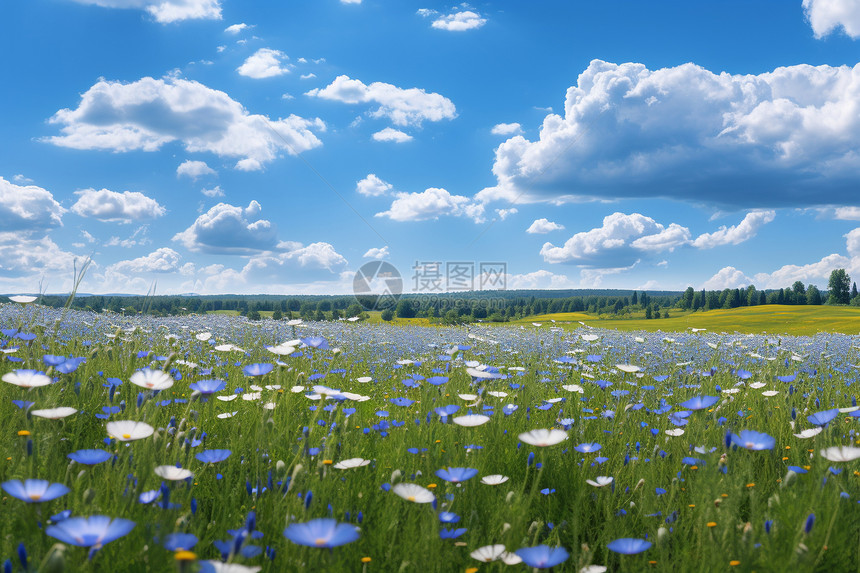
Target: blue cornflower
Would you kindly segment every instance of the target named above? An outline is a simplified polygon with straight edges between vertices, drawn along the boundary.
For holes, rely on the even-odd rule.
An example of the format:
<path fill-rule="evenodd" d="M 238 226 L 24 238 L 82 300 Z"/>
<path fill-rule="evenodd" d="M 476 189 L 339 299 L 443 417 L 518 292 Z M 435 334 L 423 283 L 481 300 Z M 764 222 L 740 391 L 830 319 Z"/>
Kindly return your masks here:
<path fill-rule="evenodd" d="M 769 450 L 774 448 L 775 444 L 775 439 L 767 434 L 751 430 L 742 430 L 739 435 L 731 434 L 731 439 L 732 443 L 740 447 L 750 450 Z"/>
<path fill-rule="evenodd" d="M 439 518 L 440 522 L 445 523 L 456 523 L 460 521 L 460 516 L 454 513 L 450 512 L 443 511 L 439 513 Z"/>
<path fill-rule="evenodd" d="M 67 457 L 76 462 L 86 465 L 94 465 L 105 462 L 111 458 L 112 454 L 103 450 L 97 449 L 83 449 L 67 454 Z"/>
<path fill-rule="evenodd" d="M 581 453 L 590 453 L 599 451 L 601 449 L 601 445 L 598 443 L 583 443 L 574 447 L 575 450 Z"/>
<path fill-rule="evenodd" d="M 195 455 L 196 459 L 204 463 L 217 463 L 225 460 L 232 454 L 231 450 L 223 449 L 216 449 L 212 450 L 206 450 Z"/>
<path fill-rule="evenodd" d="M 446 481 L 453 483 L 459 483 L 467 480 L 477 475 L 478 469 L 457 467 L 450 467 L 447 469 L 440 469 L 435 472 L 436 476 Z"/>
<path fill-rule="evenodd" d="M 312 547 L 331 548 L 355 541 L 360 537 L 357 528 L 350 524 L 339 523 L 334 519 L 315 519 L 305 523 L 292 523 L 283 532 L 284 536 L 293 543 Z"/>
<path fill-rule="evenodd" d="M 569 553 L 562 547 L 557 547 L 553 548 L 546 545 L 539 545 L 534 547 L 521 548 L 515 551 L 516 555 L 520 557 L 527 566 L 537 568 L 550 568 L 563 562 L 569 558 Z"/>
<path fill-rule="evenodd" d="M 809 473 L 807 472 L 809 471 L 802 467 L 798 466 L 790 465 L 789 467 L 788 465 L 788 470 L 798 474 L 804 474 Z"/>
<path fill-rule="evenodd" d="M 448 382 L 449 378 L 444 376 L 434 376 L 426 379 L 427 382 L 433 385 L 439 386 Z"/>
<path fill-rule="evenodd" d="M 651 543 L 642 539 L 630 538 L 620 538 L 611 542 L 606 546 L 612 551 L 618 553 L 630 555 L 631 554 L 637 554 L 645 551 L 651 547 Z"/>
<path fill-rule="evenodd" d="M 809 533 L 811 530 L 814 524 L 815 520 L 815 514 L 810 514 L 807 518 L 805 523 L 804 528 L 805 533 Z"/>
<path fill-rule="evenodd" d="M 2 489 L 12 496 L 28 503 L 35 503 L 49 501 L 64 495 L 70 491 L 65 485 L 57 483 L 51 483 L 46 480 L 32 479 L 28 479 L 23 482 L 19 480 L 13 480 L 2 483 Z"/>
<path fill-rule="evenodd" d="M 392 404 L 399 406 L 408 407 L 415 403 L 415 401 L 404 397 L 396 397 L 398 398 L 393 398 L 389 400 Z"/>
<path fill-rule="evenodd" d="M 65 543 L 77 546 L 99 548 L 105 544 L 126 535 L 135 527 L 135 523 L 129 520 L 120 518 L 111 519 L 110 517 L 97 515 L 89 517 L 73 517 L 46 528 L 45 533 Z"/>

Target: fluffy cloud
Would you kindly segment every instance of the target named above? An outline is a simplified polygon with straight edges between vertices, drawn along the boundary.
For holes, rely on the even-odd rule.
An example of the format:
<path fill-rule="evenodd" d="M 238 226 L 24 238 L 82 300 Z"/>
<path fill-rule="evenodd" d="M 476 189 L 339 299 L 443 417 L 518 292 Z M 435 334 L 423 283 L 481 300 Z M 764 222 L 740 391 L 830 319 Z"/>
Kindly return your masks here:
<path fill-rule="evenodd" d="M 289 68 L 282 65 L 282 61 L 288 58 L 283 52 L 267 48 L 262 48 L 246 59 L 246 60 L 237 70 L 239 74 L 250 78 L 259 79 L 273 77 L 285 74 L 290 72 Z"/>
<path fill-rule="evenodd" d="M 803 0 L 803 8 L 806 16 L 812 28 L 816 38 L 821 38 L 841 27 L 847 35 L 854 39 L 860 37 L 860 1 L 856 0 Z"/>
<path fill-rule="evenodd" d="M 506 209 L 496 209 L 495 211 L 499 219 L 503 221 L 511 215 L 518 213 L 518 209 L 513 207 Z"/>
<path fill-rule="evenodd" d="M 465 31 L 478 28 L 484 25 L 488 21 L 477 13 L 466 10 L 467 11 L 456 12 L 441 16 L 432 22 L 432 28 L 450 31 Z"/>
<path fill-rule="evenodd" d="M 429 188 L 419 193 L 398 193 L 396 198 L 392 203 L 388 211 L 377 213 L 375 217 L 387 217 L 396 221 L 419 221 L 433 219 L 437 219 L 441 216 L 468 216 L 473 218 L 478 222 L 482 222 L 483 205 L 473 203 L 468 197 L 449 194 L 447 190 L 440 188 Z"/>
<path fill-rule="evenodd" d="M 553 231 L 565 229 L 563 225 L 553 222 L 552 222 L 545 218 L 541 218 L 534 221 L 526 231 L 528 234 L 545 234 Z"/>
<path fill-rule="evenodd" d="M 373 134 L 372 137 L 375 141 L 384 142 L 404 143 L 412 140 L 413 137 L 402 131 L 387 127 L 380 131 Z"/>
<path fill-rule="evenodd" d="M 139 192 L 133 192 L 127 191 L 120 193 L 104 189 L 99 190 L 91 189 L 86 189 L 74 192 L 79 198 L 71 208 L 72 212 L 83 217 L 89 217 L 108 222 L 130 222 L 134 220 L 150 219 L 159 217 L 166 213 L 166 209 L 153 199 Z"/>
<path fill-rule="evenodd" d="M 226 33 L 235 35 L 250 27 L 244 23 L 237 23 L 239 24 L 234 24 L 227 27 L 224 31 Z"/>
<path fill-rule="evenodd" d="M 727 266 L 719 271 L 702 285 L 702 288 L 709 290 L 723 290 L 727 288 L 741 288 L 753 283 L 752 280 L 744 275 L 744 273 L 732 266 Z"/>
<path fill-rule="evenodd" d="M 276 228 L 271 222 L 261 217 L 262 205 L 253 200 L 244 208 L 223 203 L 219 203 L 197 218 L 189 228 L 175 235 L 173 239 L 192 251 L 221 254 L 248 254 L 275 249 L 278 245 Z"/>
<path fill-rule="evenodd" d="M 160 248 L 147 255 L 135 259 L 120 261 L 109 266 L 108 269 L 115 272 L 125 274 L 160 273 L 170 273 L 175 272 L 179 269 L 181 257 L 174 249 L 166 248 Z"/>
<path fill-rule="evenodd" d="M 415 88 L 403 89 L 388 83 L 376 82 L 367 85 L 356 79 L 352 79 L 345 75 L 341 75 L 325 88 L 318 88 L 305 93 L 309 96 L 351 104 L 363 103 L 380 105 L 376 109 L 369 112 L 370 116 L 376 118 L 387 117 L 397 126 L 421 125 L 423 121 L 439 121 L 445 119 L 452 119 L 456 117 L 456 109 L 452 101 L 437 93 L 427 93 L 424 89 Z"/>
<path fill-rule="evenodd" d="M 74 0 L 78 3 L 96 5 L 111 8 L 142 9 L 153 16 L 157 22 L 168 23 L 191 19 L 221 19 L 221 11 L 220 0 Z"/>
<path fill-rule="evenodd" d="M 522 133 L 522 129 L 520 123 L 501 123 L 496 125 L 492 128 L 491 133 L 495 135 L 501 135 L 506 136 L 518 134 Z"/>
<path fill-rule="evenodd" d="M 392 185 L 383 180 L 373 173 L 369 174 L 363 179 L 357 182 L 356 190 L 359 194 L 372 197 L 380 196 L 385 194 L 392 189 Z"/>
<path fill-rule="evenodd" d="M 84 93 L 77 109 L 61 109 L 50 119 L 50 123 L 62 126 L 62 135 L 46 138 L 52 144 L 78 149 L 92 149 L 122 152 L 133 150 L 154 151 L 171 142 L 181 142 L 188 152 L 210 152 L 220 156 L 239 158 L 260 167 L 265 163 L 273 160 L 283 151 L 293 155 L 320 146 L 321 142 L 311 130 L 324 131 L 326 125 L 319 119 L 310 120 L 293 115 L 283 119 L 271 120 L 265 116 L 249 114 L 242 105 L 224 93 L 194 81 L 175 78 L 154 79 L 148 77 L 129 84 L 101 80 Z"/>
<path fill-rule="evenodd" d="M 673 223 L 666 227 L 649 217 L 636 213 L 628 215 L 616 212 L 605 217 L 601 227 L 575 234 L 559 248 L 547 241 L 539 252 L 547 263 L 572 263 L 585 267 L 606 269 L 627 267 L 633 264 L 643 256 L 673 249 L 690 241 L 690 230 Z"/>
<path fill-rule="evenodd" d="M 206 196 L 211 198 L 218 197 L 223 197 L 225 194 L 219 185 L 217 185 L 214 187 L 209 189 L 205 188 L 201 189 L 201 193 Z"/>
<path fill-rule="evenodd" d="M 344 4 L 361 4 L 362 0 L 339 0 Z"/>
<path fill-rule="evenodd" d="M 50 286 L 60 291 L 60 283 L 71 276 L 75 255 L 64 251 L 46 235 L 35 239 L 17 232 L 0 232 L 0 290 L 8 290 L 15 289 L 30 292 L 39 290 L 39 281 L 45 279 L 44 287 Z"/>
<path fill-rule="evenodd" d="M 46 189 L 33 185 L 19 186 L 0 176 L 0 231 L 23 231 L 27 233 L 43 232 L 47 229 L 62 225 L 62 216 L 65 210 L 61 206 Z"/>
<path fill-rule="evenodd" d="M 566 289 L 575 288 L 579 285 L 564 275 L 556 274 L 546 270 L 539 270 L 534 272 L 523 274 L 508 274 L 506 277 L 505 289 L 509 290 L 526 289 L 530 290 L 535 289 Z"/>
<path fill-rule="evenodd" d="M 836 209 L 834 215 L 834 219 L 845 220 L 849 220 L 856 221 L 860 220 L 860 207 L 852 206 L 847 207 L 841 207 Z"/>
<path fill-rule="evenodd" d="M 506 199 L 537 202 L 630 197 L 663 197 L 731 206 L 767 207 L 783 205 L 850 204 L 856 202 L 856 173 L 860 165 L 860 114 L 856 114 L 856 102 L 860 97 L 860 68 L 796 65 L 757 75 L 715 74 L 693 63 L 653 71 L 638 63 L 616 64 L 594 60 L 567 91 L 564 115 L 549 114 L 545 118 L 536 142 L 516 135 L 497 147 L 493 169 L 498 184 L 479 193 L 480 200 Z"/>
<path fill-rule="evenodd" d="M 768 210 L 766 211 L 755 211 L 748 213 L 738 225 L 729 227 L 722 226 L 719 230 L 713 233 L 705 233 L 696 238 L 692 243 L 696 248 L 707 249 L 724 245 L 737 245 L 754 237 L 760 227 L 774 220 L 776 211 Z"/>
<path fill-rule="evenodd" d="M 835 253 L 823 257 L 820 261 L 804 265 L 798 265 L 792 264 L 783 266 L 771 273 L 756 273 L 752 282 L 759 288 L 783 288 L 791 285 L 798 280 L 809 283 L 817 284 L 825 288 L 830 274 L 833 270 L 840 268 L 848 269 L 849 273 L 856 269 L 860 271 L 860 261 L 857 257 L 851 258 Z"/>
<path fill-rule="evenodd" d="M 208 166 L 204 161 L 192 160 L 186 160 L 177 167 L 177 176 L 184 176 L 192 178 L 194 180 L 202 176 L 218 174 L 217 172 Z"/>
<path fill-rule="evenodd" d="M 139 226 L 127 239 L 121 239 L 117 236 L 112 236 L 109 240 L 104 243 L 104 246 L 110 247 L 117 246 L 124 248 L 131 248 L 137 246 L 144 246 L 150 244 L 152 242 L 149 236 L 149 226 L 146 224 Z"/>
<path fill-rule="evenodd" d="M 384 259 L 389 257 L 389 246 L 385 246 L 381 248 L 372 248 L 365 252 L 363 256 L 365 258 L 370 258 L 379 260 Z"/>

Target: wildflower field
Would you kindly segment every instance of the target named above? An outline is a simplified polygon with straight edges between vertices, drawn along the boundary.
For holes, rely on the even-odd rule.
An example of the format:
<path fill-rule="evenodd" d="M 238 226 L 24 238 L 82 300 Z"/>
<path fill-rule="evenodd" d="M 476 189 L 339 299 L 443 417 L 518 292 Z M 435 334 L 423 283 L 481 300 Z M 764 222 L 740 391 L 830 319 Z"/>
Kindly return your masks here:
<path fill-rule="evenodd" d="M 551 568 L 557 571 L 852 571 L 860 568 L 860 455 L 855 383 L 860 362 L 857 337 L 835 334 L 809 336 L 620 332 L 584 327 L 570 331 L 544 326 L 434 328 L 357 323 L 248 322 L 238 317 L 129 318 L 8 303 L 0 305 L 0 411 L 2 504 L 0 550 L 4 571 L 494 571 Z"/>

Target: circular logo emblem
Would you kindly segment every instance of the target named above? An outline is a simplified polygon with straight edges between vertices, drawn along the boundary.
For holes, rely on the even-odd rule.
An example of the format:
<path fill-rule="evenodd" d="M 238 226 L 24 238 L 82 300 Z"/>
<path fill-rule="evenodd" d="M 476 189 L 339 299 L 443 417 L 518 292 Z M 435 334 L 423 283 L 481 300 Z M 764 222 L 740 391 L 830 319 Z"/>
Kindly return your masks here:
<path fill-rule="evenodd" d="M 357 270 L 353 282 L 353 291 L 356 298 L 365 310 L 377 310 L 394 309 L 403 291 L 403 282 L 400 274 L 396 267 L 385 261 L 372 261 L 363 265 Z"/>

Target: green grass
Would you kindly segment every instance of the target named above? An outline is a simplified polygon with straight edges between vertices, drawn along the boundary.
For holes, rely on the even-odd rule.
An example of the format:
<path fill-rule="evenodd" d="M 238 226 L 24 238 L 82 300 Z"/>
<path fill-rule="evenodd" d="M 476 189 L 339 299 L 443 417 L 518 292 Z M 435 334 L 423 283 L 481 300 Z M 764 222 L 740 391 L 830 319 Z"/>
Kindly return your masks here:
<path fill-rule="evenodd" d="M 590 326 L 625 331 L 682 331 L 693 328 L 704 328 L 711 332 L 765 333 L 799 335 L 812 335 L 818 332 L 831 332 L 854 334 L 860 333 L 860 308 L 826 305 L 814 306 L 763 305 L 759 306 L 713 310 L 693 313 L 670 309 L 670 318 L 646 320 L 642 318 L 620 319 L 599 319 L 585 313 L 562 313 L 538 315 L 520 320 L 516 323 L 547 322 L 554 318 L 558 326 L 579 326 L 579 320 Z"/>

